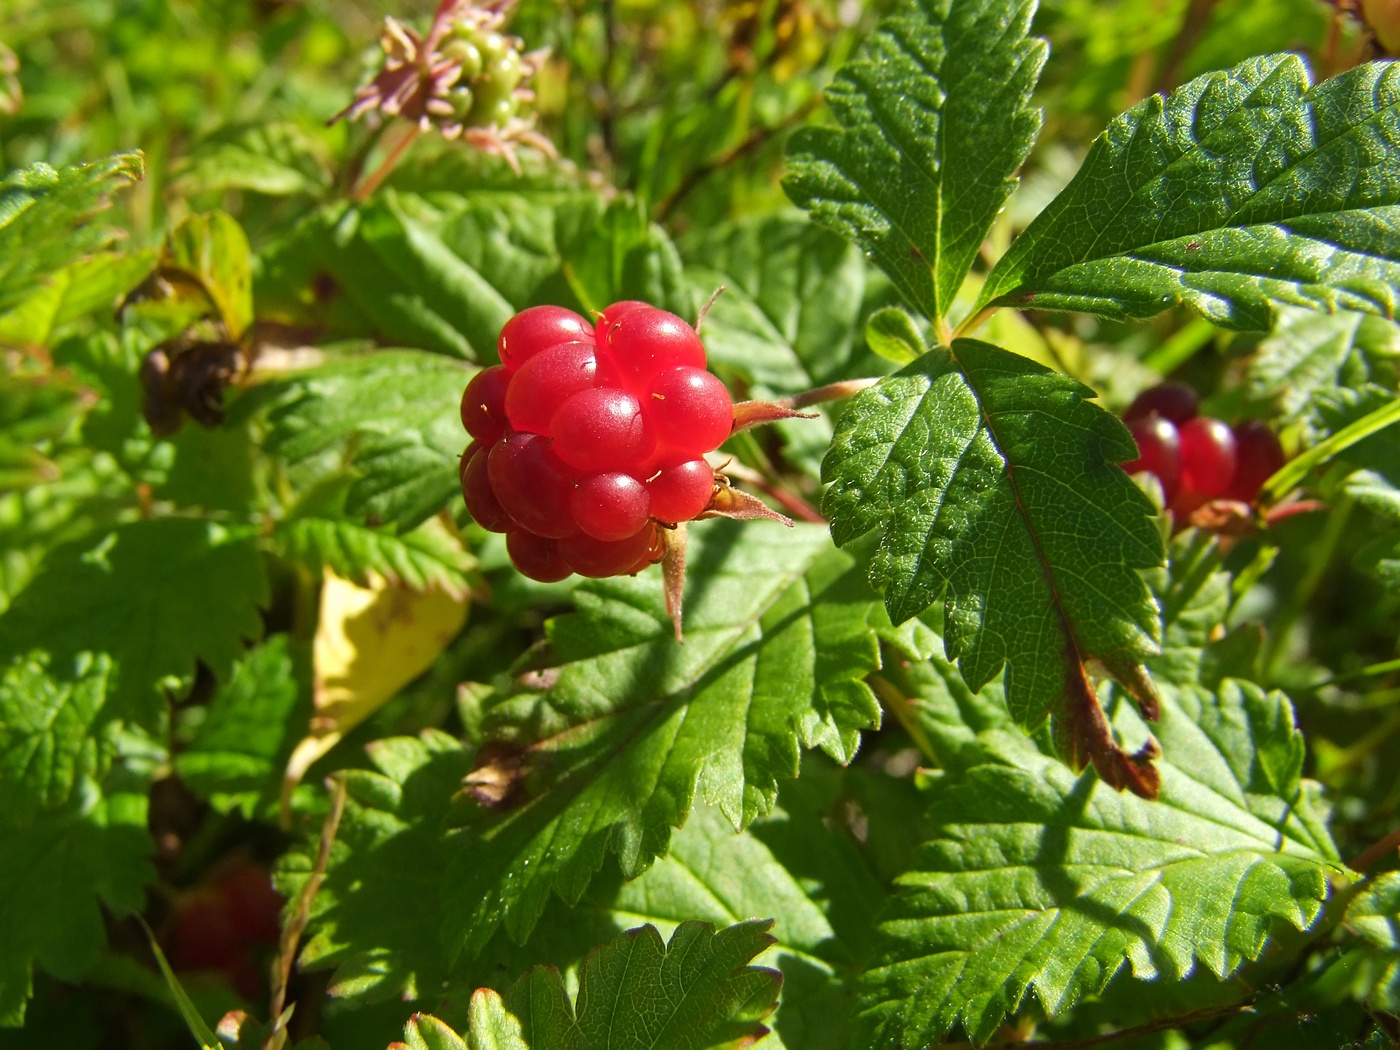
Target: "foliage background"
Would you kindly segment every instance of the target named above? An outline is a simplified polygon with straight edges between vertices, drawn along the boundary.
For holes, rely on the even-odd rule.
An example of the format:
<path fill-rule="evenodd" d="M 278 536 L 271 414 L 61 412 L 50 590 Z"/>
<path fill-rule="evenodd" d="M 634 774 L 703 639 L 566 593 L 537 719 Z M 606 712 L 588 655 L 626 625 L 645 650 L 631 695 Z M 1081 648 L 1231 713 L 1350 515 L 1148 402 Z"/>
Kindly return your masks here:
<path fill-rule="evenodd" d="M 551 962 L 570 997 L 588 950 L 643 922 L 778 920 L 761 961 L 785 977 L 768 1045 L 833 1048 L 909 1032 L 1070 1041 L 1143 1025 L 1123 1047 L 1386 1046 L 1400 993 L 1393 850 L 1363 885 L 1337 874 L 1394 828 L 1400 801 L 1395 439 L 1383 430 L 1306 479 L 1327 506 L 1225 547 L 1188 532 L 1149 582 L 1165 613 L 1165 653 L 1149 665 L 1164 694 L 1165 801 L 1145 804 L 1073 775 L 1008 720 L 998 680 L 974 692 L 944 657 L 942 605 L 896 629 L 863 579 L 868 549 L 835 550 L 823 528 L 707 525 L 695 530 L 686 650 L 672 652 L 655 579 L 534 586 L 457 510 L 458 392 L 512 311 L 540 301 L 590 307 L 641 296 L 689 317 L 723 283 L 706 335 L 714 367 L 739 394 L 770 397 L 893 369 L 867 341 L 866 321 L 898 295 L 861 251 L 795 212 L 779 184 L 788 137 L 804 122 L 830 126 L 819 95 L 891 5 L 799 0 L 712 3 L 521 0 L 511 30 L 552 55 L 538 84 L 539 125 L 561 154 L 515 175 L 501 162 L 425 137 L 366 204 L 345 197 L 383 153 L 364 125 L 326 124 L 373 67 L 380 19 L 431 11 L 347 0 L 9 0 L 0 36 L 18 61 L 0 128 L 0 168 L 77 164 L 140 149 L 144 176 L 113 162 L 110 206 L 75 235 L 68 223 L 8 241 L 0 330 L 5 365 L 0 410 L 0 1019 L 0 1046 L 176 1047 L 191 1039 L 132 914 L 141 913 L 170 948 L 180 918 L 234 860 L 276 870 L 285 895 L 304 885 L 332 796 L 323 780 L 344 773 L 346 809 L 291 989 L 293 1038 L 383 1048 L 417 1008 L 493 1032 L 504 1022 L 466 996 Z M 1381 318 L 1282 310 L 1272 332 L 1227 332 L 1176 308 L 1142 323 L 1006 309 L 980 335 L 1087 384 L 1115 411 L 1163 374 L 1191 383 L 1214 415 L 1269 418 L 1295 452 L 1394 400 L 1397 330 Z M 1320 79 L 1370 55 L 1363 26 L 1317 0 L 1047 0 L 1033 26 L 1051 45 L 1034 97 L 1046 124 L 976 264 L 983 273 L 1063 186 L 1104 124 L 1137 100 L 1264 52 L 1301 51 Z M 353 581 L 376 571 L 416 590 L 471 596 L 466 620 L 406 684 L 393 682 L 310 768 L 278 825 L 282 769 L 309 725 L 320 582 L 324 568 Z M 195 323 L 241 332 L 256 318 L 266 368 L 229 395 L 226 422 L 157 436 L 142 417 L 141 361 L 150 348 Z M 1036 914 L 1065 972 L 1026 952 L 972 967 L 942 1002 L 930 944 L 964 950 L 963 905 L 982 898 Z M 740 476 L 811 507 L 836 419 L 833 414 L 731 441 Z M 266 946 L 252 997 L 217 969 L 180 975 L 198 1013 L 212 1024 L 232 1008 L 269 1017 Z M 158 264 L 197 270 L 213 301 L 180 292 L 115 308 Z M 477 791 L 529 749 L 528 805 L 492 808 Z M 1160 866 L 1180 899 L 1233 904 L 1180 910 L 1178 934 L 1137 879 Z M 1243 867 L 1195 866 L 1172 845 L 1204 839 Z M 1117 866 L 1082 896 L 1042 873 L 1099 868 Z M 736 927 L 732 969 L 763 947 L 756 928 Z M 1148 731 L 1115 693 L 1108 704 L 1125 738 Z M 977 878 L 997 866 L 1042 872 L 1036 885 Z M 749 709 L 758 711 L 745 741 L 714 741 Z"/>

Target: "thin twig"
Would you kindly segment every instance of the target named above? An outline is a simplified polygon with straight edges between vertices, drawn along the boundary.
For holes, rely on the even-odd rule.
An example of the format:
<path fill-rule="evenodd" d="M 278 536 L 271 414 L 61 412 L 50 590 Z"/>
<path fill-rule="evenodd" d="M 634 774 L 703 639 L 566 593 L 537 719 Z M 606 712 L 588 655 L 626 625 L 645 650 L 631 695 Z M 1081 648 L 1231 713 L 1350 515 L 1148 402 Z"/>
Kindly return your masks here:
<path fill-rule="evenodd" d="M 777 125 L 756 127 L 743 141 L 723 154 L 688 171 L 678 187 L 658 206 L 656 217 L 658 222 L 664 223 L 682 200 L 687 196 L 706 178 L 756 149 L 772 137 L 805 120 L 821 104 L 821 95 L 815 95 Z"/>
<path fill-rule="evenodd" d="M 272 993 L 269 1020 L 271 1028 L 262 1050 L 281 1050 L 287 1039 L 285 1007 L 287 990 L 300 939 L 309 921 L 311 907 L 323 881 L 346 801 L 347 781 L 343 775 L 332 779 L 331 807 L 322 826 L 317 855 L 312 871 L 298 896 L 294 912 L 283 930 L 272 975 Z"/>
<path fill-rule="evenodd" d="M 1398 828 L 1357 855 L 1349 865 L 1353 870 L 1364 871 L 1383 859 L 1388 854 L 1400 849 L 1400 828 Z"/>
<path fill-rule="evenodd" d="M 417 125 L 409 124 L 405 132 L 390 150 L 383 162 L 352 191 L 349 198 L 356 202 L 365 201 L 394 169 L 405 152 L 421 132 Z"/>

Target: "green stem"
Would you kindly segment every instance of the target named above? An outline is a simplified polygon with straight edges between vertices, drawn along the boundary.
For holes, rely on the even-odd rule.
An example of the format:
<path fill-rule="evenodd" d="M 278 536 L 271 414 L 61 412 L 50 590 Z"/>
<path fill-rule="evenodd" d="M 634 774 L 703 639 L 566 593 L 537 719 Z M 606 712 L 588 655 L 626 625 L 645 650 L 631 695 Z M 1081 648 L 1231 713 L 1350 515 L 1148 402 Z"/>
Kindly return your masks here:
<path fill-rule="evenodd" d="M 359 184 L 351 193 L 351 199 L 356 202 L 363 202 L 372 194 L 394 169 L 403 155 L 419 134 L 418 125 L 408 125 L 407 130 L 391 148 L 388 154 L 378 167 Z"/>
<path fill-rule="evenodd" d="M 1206 320 L 1199 318 L 1186 325 L 1143 358 L 1143 363 L 1163 375 L 1169 374 L 1190 359 L 1215 337 L 1216 328 Z"/>
<path fill-rule="evenodd" d="M 883 708 L 890 713 L 910 737 L 920 752 L 932 766 L 938 767 L 942 764 L 925 731 L 919 723 L 909 700 L 890 682 L 878 674 L 871 674 L 866 680 Z"/>
<path fill-rule="evenodd" d="M 1372 435 L 1400 421 L 1400 397 L 1342 429 L 1289 462 L 1265 482 L 1260 494 L 1260 502 L 1266 504 L 1276 502 L 1299 484 L 1315 468 L 1344 450 Z"/>

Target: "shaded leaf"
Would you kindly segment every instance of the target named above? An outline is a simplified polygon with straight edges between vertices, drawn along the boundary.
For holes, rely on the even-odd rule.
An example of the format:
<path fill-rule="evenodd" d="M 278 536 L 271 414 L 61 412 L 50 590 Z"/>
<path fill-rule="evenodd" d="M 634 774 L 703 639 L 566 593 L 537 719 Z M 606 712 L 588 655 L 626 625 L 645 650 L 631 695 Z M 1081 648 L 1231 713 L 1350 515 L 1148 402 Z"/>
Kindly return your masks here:
<path fill-rule="evenodd" d="M 175 191 L 186 194 L 228 191 L 232 189 L 249 190 L 271 196 L 312 195 L 324 192 L 330 181 L 325 148 L 301 127 L 291 121 L 226 127 L 202 141 L 190 152 L 173 184 Z"/>

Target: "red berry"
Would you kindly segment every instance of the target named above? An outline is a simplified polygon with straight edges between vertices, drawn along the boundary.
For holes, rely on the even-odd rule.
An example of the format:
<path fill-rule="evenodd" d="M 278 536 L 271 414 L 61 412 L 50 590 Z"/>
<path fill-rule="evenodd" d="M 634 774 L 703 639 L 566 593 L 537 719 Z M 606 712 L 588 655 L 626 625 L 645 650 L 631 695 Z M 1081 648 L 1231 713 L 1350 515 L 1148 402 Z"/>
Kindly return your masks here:
<path fill-rule="evenodd" d="M 236 936 L 245 943 L 277 944 L 280 938 L 280 914 L 284 902 L 273 886 L 269 871 L 247 863 L 232 868 L 219 880 L 219 890 L 224 902 L 225 910 Z"/>
<path fill-rule="evenodd" d="M 573 571 L 585 576 L 600 578 L 629 573 L 649 554 L 657 537 L 657 528 L 654 523 L 650 523 L 633 535 L 620 540 L 604 541 L 582 534 L 559 541 L 559 554 Z"/>
<path fill-rule="evenodd" d="M 655 437 L 643 413 L 637 397 L 627 391 L 613 388 L 595 388 L 572 395 L 556 412 L 550 424 L 555 450 L 561 460 L 570 466 L 585 472 L 623 470 L 640 464 L 655 448 Z"/>
<path fill-rule="evenodd" d="M 645 483 L 650 493 L 651 514 L 660 521 L 675 523 L 691 520 L 705 509 L 714 494 L 714 471 L 703 459 L 694 459 L 677 465 L 664 467 Z"/>
<path fill-rule="evenodd" d="M 595 327 L 596 335 L 600 345 L 604 343 L 607 331 L 625 314 L 638 310 L 650 310 L 654 309 L 649 303 L 633 300 L 625 300 L 611 304 L 599 314 Z"/>
<path fill-rule="evenodd" d="M 460 475 L 465 504 L 473 520 L 487 531 L 503 533 L 519 527 L 504 509 L 496 496 L 489 479 L 488 466 L 489 448 L 470 449 L 463 458 Z"/>
<path fill-rule="evenodd" d="M 665 368 L 683 366 L 704 369 L 706 362 L 704 347 L 694 329 L 679 317 L 666 311 L 654 309 L 636 309 L 624 314 L 605 330 L 599 330 L 598 347 L 611 357 L 623 375 L 628 386 L 635 390 L 644 390 L 656 374 Z"/>
<path fill-rule="evenodd" d="M 512 562 L 521 573 L 530 578 L 545 583 L 556 582 L 570 575 L 571 570 L 559 555 L 559 541 L 546 538 L 524 530 L 507 533 L 507 550 Z"/>
<path fill-rule="evenodd" d="M 1208 500 L 1223 496 L 1230 487 L 1236 465 L 1236 444 L 1234 436 L 1227 424 L 1211 417 L 1196 417 L 1179 426 L 1181 472 L 1180 489 L 1183 496 L 1199 496 Z"/>
<path fill-rule="evenodd" d="M 701 368 L 677 367 L 664 370 L 653 381 L 645 401 L 647 414 L 652 421 L 659 443 L 694 454 L 700 454 L 717 448 L 729 435 L 733 425 L 733 403 L 727 390 L 717 377 Z"/>
<path fill-rule="evenodd" d="M 461 416 L 464 427 L 472 437 L 487 444 L 495 442 L 507 429 L 507 419 L 505 407 L 506 393 L 512 375 L 502 366 L 498 365 L 484 369 L 476 374 L 468 384 L 464 392 L 461 404 Z"/>
<path fill-rule="evenodd" d="M 1226 495 L 1230 499 L 1252 502 L 1257 496 L 1264 482 L 1285 464 L 1285 456 L 1278 438 L 1266 424 L 1256 419 L 1236 425 L 1233 429 L 1236 445 L 1236 467 Z"/>
<path fill-rule="evenodd" d="M 1165 382 L 1147 389 L 1140 393 L 1124 412 L 1122 418 L 1126 422 L 1154 413 L 1178 425 L 1196 417 L 1199 406 L 1199 397 L 1189 386 L 1175 382 Z"/>
<path fill-rule="evenodd" d="M 243 941 L 237 934 L 222 901 L 217 896 L 207 895 L 207 890 L 178 903 L 174 917 L 169 955 L 174 969 L 191 971 L 223 969 L 230 966 L 240 953 Z"/>
<path fill-rule="evenodd" d="M 644 484 L 628 474 L 613 472 L 592 475 L 582 480 L 571 495 L 570 508 L 573 516 L 582 532 L 599 540 L 616 541 L 635 534 L 645 525 L 650 514 L 650 496 Z"/>
<path fill-rule="evenodd" d="M 1165 501 L 1170 503 L 1177 489 L 1181 470 L 1180 441 L 1177 426 L 1155 413 L 1132 420 L 1128 425 L 1139 451 L 1138 458 L 1122 465 L 1128 473 L 1147 471 L 1155 475 L 1161 484 Z"/>
<path fill-rule="evenodd" d="M 593 329 L 580 315 L 561 307 L 544 305 L 528 308 L 514 315 L 503 327 L 498 340 L 498 353 L 503 364 L 511 371 L 517 371 L 528 358 L 543 350 L 560 343 L 593 340 Z"/>
<path fill-rule="evenodd" d="M 529 358 L 512 377 L 505 399 L 505 412 L 513 429 L 548 435 L 550 421 L 557 410 L 571 395 L 595 386 L 597 371 L 597 360 L 592 343 L 573 342 L 553 346 Z"/>
<path fill-rule="evenodd" d="M 536 434 L 510 433 L 492 448 L 488 460 L 488 474 L 491 486 L 502 508 L 522 527 L 543 537 L 562 538 L 578 531 L 568 509 L 573 483 L 564 467 L 550 449 L 548 439 Z"/>

